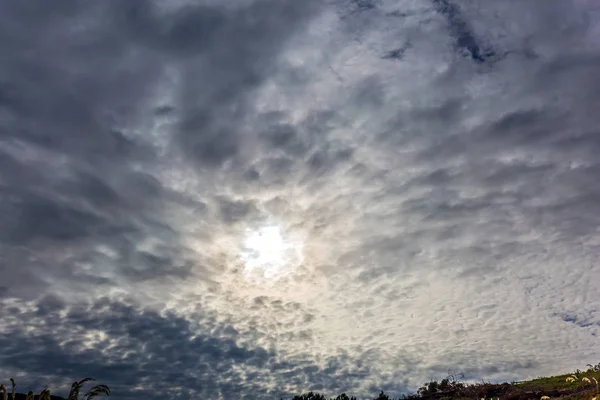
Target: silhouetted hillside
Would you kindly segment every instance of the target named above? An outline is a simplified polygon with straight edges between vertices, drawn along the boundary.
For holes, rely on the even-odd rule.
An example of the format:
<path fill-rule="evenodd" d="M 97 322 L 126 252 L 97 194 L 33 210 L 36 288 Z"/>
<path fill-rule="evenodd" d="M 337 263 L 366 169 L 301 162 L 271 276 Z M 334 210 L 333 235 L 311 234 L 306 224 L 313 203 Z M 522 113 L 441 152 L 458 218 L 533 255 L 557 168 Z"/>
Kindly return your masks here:
<path fill-rule="evenodd" d="M 485 382 L 470 384 L 461 381 L 462 375 L 451 374 L 440 381 L 433 381 L 427 382 L 417 390 L 417 393 L 396 398 L 391 397 L 382 391 L 374 400 L 465 400 L 470 399 L 477 400 L 481 399 L 490 400 L 548 400 L 552 399 L 573 400 L 600 400 L 600 362 L 595 366 L 588 364 L 588 369 L 584 371 L 578 370 L 572 373 L 555 376 L 537 378 L 532 380 L 497 384 Z M 294 396 L 291 400 L 357 400 L 356 398 L 344 393 L 336 396 L 327 396 L 323 394 L 312 392 Z M 99 395 L 110 395 L 110 389 L 104 384 L 93 386 L 84 397 L 89 400 Z M 89 377 L 73 383 L 71 391 L 75 399 L 79 399 L 79 391 L 84 383 L 95 380 Z M 53 395 L 41 400 L 68 400 L 62 397 Z M 26 400 L 26 394 L 16 393 L 16 400 Z M 34 395 L 34 400 L 40 400 L 40 394 Z M 7 393 L 9 398 L 13 400 L 11 395 Z M 0 389 L 5 390 L 4 384 Z"/>
<path fill-rule="evenodd" d="M 26 397 L 27 395 L 23 393 L 15 393 L 16 395 L 16 399 L 14 400 L 26 400 Z M 66 400 L 66 399 L 60 396 L 51 395 L 50 398 L 52 400 Z M 34 396 L 34 400 L 39 400 L 39 394 L 35 394 Z M 12 399 L 12 394 L 9 393 L 8 399 Z"/>
<path fill-rule="evenodd" d="M 600 400 L 600 363 L 595 366 L 589 365 L 586 371 L 578 370 L 574 373 L 548 377 L 542 377 L 527 381 L 494 384 L 485 382 L 473 384 L 462 383 L 457 376 L 452 374 L 440 381 L 434 381 L 428 382 L 418 389 L 417 393 L 395 399 L 382 392 L 373 400 L 465 400 L 469 399 L 504 400 L 539 400 L 543 398 L 569 400 Z M 356 400 L 356 398 L 343 394 L 336 397 L 328 397 L 319 393 L 309 392 L 292 398 L 292 400 Z"/>

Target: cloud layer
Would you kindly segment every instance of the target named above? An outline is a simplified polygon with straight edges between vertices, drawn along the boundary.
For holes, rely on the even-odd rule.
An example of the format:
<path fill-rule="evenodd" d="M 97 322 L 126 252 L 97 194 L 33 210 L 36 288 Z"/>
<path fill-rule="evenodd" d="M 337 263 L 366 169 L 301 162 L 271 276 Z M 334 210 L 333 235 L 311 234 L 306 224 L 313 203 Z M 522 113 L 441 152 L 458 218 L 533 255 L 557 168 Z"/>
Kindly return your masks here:
<path fill-rule="evenodd" d="M 224 398 L 273 399 L 308 390 L 374 396 L 380 389 L 395 395 L 414 390 L 426 380 L 444 378 L 452 368 L 469 379 L 512 380 L 562 372 L 599 361 L 600 316 L 598 252 L 600 248 L 600 140 L 598 108 L 600 104 L 600 10 L 587 0 L 467 2 L 432 0 L 428 2 L 372 0 L 297 1 L 287 0 L 128 2 L 113 0 L 93 3 L 71 0 L 21 2 L 14 0 L 0 4 L 0 319 L 0 376 L 16 378 L 20 388 L 40 389 L 45 385 L 65 395 L 71 381 L 90 375 L 109 385 L 120 398 Z M 287 243 L 303 253 L 267 280 L 260 270 L 250 277 L 244 262 L 244 242 L 263 227 L 277 227 Z"/>

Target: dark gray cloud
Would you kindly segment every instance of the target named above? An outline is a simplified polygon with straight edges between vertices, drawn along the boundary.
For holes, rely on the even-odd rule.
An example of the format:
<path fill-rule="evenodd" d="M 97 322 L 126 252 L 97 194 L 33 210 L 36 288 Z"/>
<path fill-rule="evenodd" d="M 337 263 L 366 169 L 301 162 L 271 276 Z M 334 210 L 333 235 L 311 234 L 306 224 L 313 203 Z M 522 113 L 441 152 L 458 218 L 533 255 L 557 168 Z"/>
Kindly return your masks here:
<path fill-rule="evenodd" d="M 471 59 L 478 63 L 482 63 L 495 55 L 495 52 L 490 48 L 486 49 L 482 47 L 478 38 L 462 15 L 458 6 L 453 2 L 449 0 L 433 0 L 433 4 L 437 11 L 448 19 L 449 30 L 456 41 L 456 46 L 459 51 L 467 53 Z"/>
<path fill-rule="evenodd" d="M 313 2 L 299 3 L 285 3 L 273 1 L 259 1 L 248 7 L 219 18 L 198 10 L 198 16 L 210 19 L 210 23 L 198 31 L 181 29 L 188 42 L 198 44 L 193 35 L 209 38 L 206 49 L 194 47 L 195 57 L 185 67 L 181 76 L 183 88 L 180 99 L 182 112 L 180 131 L 178 137 L 190 158 L 213 167 L 239 154 L 241 143 L 239 128 L 251 107 L 247 103 L 255 88 L 267 77 L 273 67 L 272 63 L 284 43 L 284 35 L 293 33 L 302 27 L 304 21 L 314 7 Z M 186 22 L 192 27 L 204 25 L 185 13 Z M 205 74 L 210 76 L 209 81 L 198 78 Z"/>
<path fill-rule="evenodd" d="M 249 218 L 251 213 L 256 210 L 255 206 L 252 202 L 242 201 L 233 201 L 225 198 L 219 200 L 219 208 L 222 219 L 224 223 L 229 224 L 244 220 Z"/>
<path fill-rule="evenodd" d="M 33 376 L 53 376 L 60 381 L 82 376 L 92 376 L 101 381 L 109 383 L 114 394 L 124 398 L 138 398 L 150 396 L 170 396 L 176 387 L 183 387 L 193 393 L 204 395 L 219 393 L 229 398 L 243 396 L 250 385 L 259 396 L 267 393 L 251 380 L 247 381 L 230 367 L 236 364 L 246 365 L 253 369 L 259 369 L 260 376 L 268 374 L 269 364 L 274 355 L 259 347 L 254 349 L 238 346 L 235 338 L 224 329 L 221 334 L 199 334 L 192 329 L 189 322 L 174 315 L 161 316 L 156 312 L 141 309 L 130 303 L 115 303 L 105 298 L 93 303 L 69 309 L 58 299 L 45 298 L 28 312 L 7 309 L 3 314 L 4 321 L 26 320 L 31 322 L 25 324 L 16 322 L 7 324 L 8 332 L 1 339 L 4 350 L 2 358 L 3 364 L 14 370 L 26 371 Z M 37 383 L 30 379 L 19 384 L 24 387 Z M 35 328 L 36 333 L 25 331 L 28 326 Z M 103 332 L 100 337 L 94 339 L 93 332 Z M 209 326 L 212 322 L 208 319 L 203 322 Z M 140 390 L 134 388 L 139 385 L 145 387 Z M 90 347 L 88 340 L 95 342 Z"/>
<path fill-rule="evenodd" d="M 35 376 L 53 376 L 53 382 L 67 382 L 78 376 L 92 376 L 102 382 L 110 382 L 112 393 L 123 398 L 170 397 L 183 391 L 189 395 L 212 396 L 217 394 L 229 398 L 276 398 L 294 395 L 281 387 L 269 385 L 272 379 L 286 379 L 300 387 L 310 386 L 316 390 L 334 391 L 350 384 L 357 374 L 347 374 L 348 359 L 342 355 L 328 358 L 327 367 L 323 368 L 307 360 L 279 361 L 273 351 L 257 346 L 239 345 L 239 332 L 232 327 L 218 323 L 214 316 L 205 312 L 194 314 L 195 324 L 173 313 L 160 314 L 140 307 L 129 299 L 111 300 L 107 297 L 70 307 L 57 296 L 49 295 L 33 303 L 3 309 L 1 316 L 6 323 L 0 341 L 3 347 L 2 362 L 12 370 L 27 371 L 29 376 L 19 382 L 19 387 L 28 388 L 44 383 Z M 195 328 L 196 324 L 202 325 L 201 333 Z M 265 303 L 262 297 L 255 304 Z M 55 389 L 54 394 L 66 395 Z"/>
<path fill-rule="evenodd" d="M 23 4 L 9 2 L 2 6 L 6 21 L 21 21 L 4 24 L 0 38 L 4 46 L 2 74 L 7 79 L 3 87 L 1 129 L 4 178 L 2 182 L 2 242 L 12 253 L 20 244 L 39 251 L 46 241 L 72 246 L 76 243 L 107 244 L 121 254 L 122 261 L 137 252 L 135 259 L 156 269 L 173 261 L 126 247 L 132 237 L 156 236 L 155 227 L 170 230 L 161 220 L 164 207 L 187 201 L 170 192 L 150 173 L 138 172 L 138 168 L 160 160 L 158 144 L 145 133 L 138 135 L 143 118 L 153 119 L 149 98 L 171 64 L 181 70 L 182 92 L 166 104 L 156 107 L 177 115 L 181 122 L 175 128 L 173 140 L 192 160 L 214 166 L 237 153 L 237 127 L 217 128 L 217 119 L 232 121 L 227 109 L 241 104 L 268 71 L 265 67 L 276 55 L 285 38 L 280 32 L 294 33 L 293 24 L 301 25 L 314 7 L 309 1 L 301 5 L 262 1 L 231 11 L 207 5 L 188 6 L 166 14 L 150 1 L 132 5 L 112 2 L 86 7 L 80 2 L 62 2 L 50 11 L 40 3 Z M 27 24 L 36 25 L 36 30 L 24 29 Z"/>

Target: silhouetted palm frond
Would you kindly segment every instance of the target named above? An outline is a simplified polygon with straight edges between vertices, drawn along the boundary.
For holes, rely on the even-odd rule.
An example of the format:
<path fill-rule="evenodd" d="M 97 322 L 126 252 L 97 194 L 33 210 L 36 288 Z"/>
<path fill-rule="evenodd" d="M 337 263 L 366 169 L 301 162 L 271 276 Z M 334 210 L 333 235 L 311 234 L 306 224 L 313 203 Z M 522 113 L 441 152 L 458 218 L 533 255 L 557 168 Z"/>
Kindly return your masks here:
<path fill-rule="evenodd" d="M 78 400 L 79 398 L 79 393 L 84 383 L 90 381 L 95 381 L 95 379 L 90 377 L 82 379 L 78 382 L 73 382 L 68 398 L 68 400 Z"/>
<path fill-rule="evenodd" d="M 88 391 L 84 396 L 84 400 L 90 400 L 95 397 L 102 394 L 109 396 L 110 396 L 110 390 L 108 386 L 101 384 L 95 386 L 88 390 Z"/>
<path fill-rule="evenodd" d="M 10 379 L 12 386 L 12 393 L 11 391 L 12 396 L 12 400 L 16 400 L 16 391 L 15 393 L 16 384 L 14 378 L 10 378 Z"/>
<path fill-rule="evenodd" d="M 50 391 L 49 389 L 45 389 L 40 392 L 39 399 L 40 400 L 51 400 L 51 396 Z"/>

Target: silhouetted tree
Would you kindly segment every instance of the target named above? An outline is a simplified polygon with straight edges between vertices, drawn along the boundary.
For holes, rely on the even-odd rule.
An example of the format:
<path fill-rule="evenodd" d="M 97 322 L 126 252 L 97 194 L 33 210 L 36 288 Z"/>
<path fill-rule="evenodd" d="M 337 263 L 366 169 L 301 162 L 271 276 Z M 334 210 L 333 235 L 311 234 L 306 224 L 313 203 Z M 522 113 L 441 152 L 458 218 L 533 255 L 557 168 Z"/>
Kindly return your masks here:
<path fill-rule="evenodd" d="M 344 393 L 343 393 L 339 395 L 334 399 L 337 400 L 356 400 L 356 397 L 349 397 Z"/>
<path fill-rule="evenodd" d="M 299 396 L 295 396 L 292 400 L 327 400 L 325 396 L 321 394 L 317 393 L 315 393 L 311 391 L 311 392 L 303 394 Z"/>
<path fill-rule="evenodd" d="M 381 392 L 377 398 L 374 400 L 394 400 L 392 399 L 382 391 Z"/>

